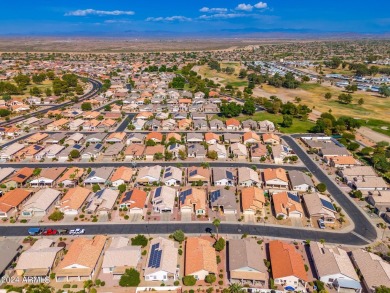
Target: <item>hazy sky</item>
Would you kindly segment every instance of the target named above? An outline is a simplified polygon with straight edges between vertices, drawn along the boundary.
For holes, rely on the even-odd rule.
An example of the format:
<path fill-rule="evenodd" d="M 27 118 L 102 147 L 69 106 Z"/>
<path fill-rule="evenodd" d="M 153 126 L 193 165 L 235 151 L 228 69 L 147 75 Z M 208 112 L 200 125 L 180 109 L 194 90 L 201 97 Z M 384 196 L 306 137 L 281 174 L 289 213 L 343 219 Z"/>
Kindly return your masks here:
<path fill-rule="evenodd" d="M 260 2 L 251 0 L 242 1 L 232 0 L 109 0 L 84 0 L 80 1 L 72 0 L 59 1 L 47 0 L 20 0 L 18 1 L 2 1 L 0 12 L 0 34 L 44 34 L 88 32 L 95 33 L 119 33 L 127 31 L 155 31 L 204 32 L 228 30 L 279 29 L 309 30 L 329 32 L 360 32 L 365 33 L 390 32 L 390 0 L 365 1 L 361 0 L 330 0 L 326 1 L 306 0 L 265 0 Z"/>

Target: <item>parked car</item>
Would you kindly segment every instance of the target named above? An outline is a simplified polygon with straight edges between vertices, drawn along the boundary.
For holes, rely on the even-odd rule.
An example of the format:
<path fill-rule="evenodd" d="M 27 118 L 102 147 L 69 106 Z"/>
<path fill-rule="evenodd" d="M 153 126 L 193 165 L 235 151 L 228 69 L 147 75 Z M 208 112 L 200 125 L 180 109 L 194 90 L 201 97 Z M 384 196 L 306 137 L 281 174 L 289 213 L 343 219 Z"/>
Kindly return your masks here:
<path fill-rule="evenodd" d="M 318 219 L 318 222 L 317 220 L 320 229 L 325 229 L 325 224 L 323 219 Z"/>
<path fill-rule="evenodd" d="M 58 231 L 54 229 L 45 229 L 44 231 L 43 229 L 42 235 L 48 236 L 51 235 L 57 235 L 58 233 Z"/>
<path fill-rule="evenodd" d="M 69 231 L 69 235 L 80 235 L 85 233 L 85 229 L 84 229 L 76 228 L 78 229 L 74 229 Z"/>
<path fill-rule="evenodd" d="M 42 233 L 42 229 L 40 228 L 29 228 L 28 230 L 28 234 L 32 236 L 40 235 Z"/>
<path fill-rule="evenodd" d="M 58 229 L 57 231 L 59 235 L 67 235 L 69 232 L 69 230 L 67 229 Z"/>

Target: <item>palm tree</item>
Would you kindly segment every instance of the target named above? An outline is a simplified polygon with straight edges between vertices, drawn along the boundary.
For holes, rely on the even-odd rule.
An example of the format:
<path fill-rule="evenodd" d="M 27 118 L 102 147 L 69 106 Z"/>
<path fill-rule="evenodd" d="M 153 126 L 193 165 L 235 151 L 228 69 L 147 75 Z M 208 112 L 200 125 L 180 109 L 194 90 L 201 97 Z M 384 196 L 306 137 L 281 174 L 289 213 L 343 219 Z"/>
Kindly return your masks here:
<path fill-rule="evenodd" d="M 218 230 L 218 229 L 221 223 L 219 219 L 214 219 L 212 223 L 216 229 L 217 235 L 217 241 L 219 237 Z"/>
<path fill-rule="evenodd" d="M 243 292 L 243 287 L 238 283 L 234 283 L 230 285 L 229 288 L 229 292 L 232 293 L 239 293 Z"/>

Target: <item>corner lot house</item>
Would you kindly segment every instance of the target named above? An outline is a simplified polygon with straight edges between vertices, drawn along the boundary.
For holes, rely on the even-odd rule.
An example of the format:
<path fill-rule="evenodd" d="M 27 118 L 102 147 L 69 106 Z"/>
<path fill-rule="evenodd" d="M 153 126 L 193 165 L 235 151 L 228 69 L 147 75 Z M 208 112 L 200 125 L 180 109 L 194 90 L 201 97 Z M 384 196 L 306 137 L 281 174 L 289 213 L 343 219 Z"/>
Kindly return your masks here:
<path fill-rule="evenodd" d="M 229 240 L 228 245 L 229 266 L 228 269 L 230 272 L 230 282 L 244 284 L 249 283 L 254 285 L 259 284 L 265 285 L 268 279 L 268 272 L 263 260 L 267 258 L 264 247 L 262 248 L 254 238 L 246 238 L 244 239 L 239 239 Z"/>
<path fill-rule="evenodd" d="M 124 274 L 126 269 L 132 268 L 136 268 L 138 264 L 141 259 L 141 246 L 129 246 L 129 238 L 121 237 L 113 237 L 110 245 L 106 251 L 105 250 L 102 266 L 102 270 L 104 274 L 112 274 L 114 277 L 114 279 L 118 279 Z"/>
<path fill-rule="evenodd" d="M 377 213 L 380 215 L 387 212 L 388 208 L 390 208 L 390 190 L 386 190 L 382 191 L 375 191 L 369 194 L 368 199 L 369 203 L 375 207 Z"/>
<path fill-rule="evenodd" d="M 48 276 L 50 271 L 57 265 L 60 259 L 63 254 L 63 247 L 58 247 L 54 246 L 55 242 L 51 239 L 46 238 L 42 238 L 37 240 L 33 245 L 33 246 L 23 253 L 21 255 L 16 265 L 15 270 L 18 276 L 31 277 L 44 277 Z"/>
<path fill-rule="evenodd" d="M 55 204 L 59 199 L 61 195 L 60 191 L 50 188 L 44 188 L 35 193 L 23 206 L 21 212 L 21 216 L 29 218 L 35 216 L 43 216 L 47 215 L 49 211 Z"/>
<path fill-rule="evenodd" d="M 327 284 L 331 284 L 339 288 L 345 285 L 349 287 L 343 287 L 346 289 L 354 289 L 359 293 L 361 290 L 360 281 L 358 276 L 355 271 L 354 267 L 346 251 L 338 247 L 334 246 L 325 245 L 318 242 L 310 242 L 310 252 L 314 262 L 315 269 L 321 281 Z"/>
<path fill-rule="evenodd" d="M 23 167 L 25 168 L 20 169 L 15 173 L 3 182 L 3 184 L 5 184 L 7 189 L 20 187 L 25 185 L 29 179 L 33 174 L 34 170 L 33 168 Z"/>
<path fill-rule="evenodd" d="M 80 211 L 83 205 L 91 194 L 92 194 L 91 190 L 78 186 L 77 187 L 69 189 L 65 195 L 59 202 L 57 206 L 61 212 L 62 212 L 67 215 L 77 215 Z"/>
<path fill-rule="evenodd" d="M 58 266 L 55 272 L 57 282 L 66 282 L 79 281 L 92 280 L 98 267 L 97 267 L 100 257 L 102 256 L 106 241 L 106 236 L 98 235 L 92 239 L 86 238 L 75 238 L 73 242 L 70 244 L 68 252 Z"/>
<path fill-rule="evenodd" d="M 175 200 L 177 192 L 174 188 L 172 188 L 165 186 L 161 186 L 152 191 L 151 195 L 153 208 L 154 211 L 160 213 L 172 213 L 175 205 Z"/>
<path fill-rule="evenodd" d="M 205 239 L 194 237 L 189 237 L 186 242 L 185 257 L 185 275 L 190 275 L 194 276 L 198 280 L 204 280 L 208 274 L 218 274 L 218 269 L 216 259 L 216 253 L 210 241 Z"/>
<path fill-rule="evenodd" d="M 363 284 L 366 290 L 371 293 L 375 292 L 375 289 L 382 285 L 390 288 L 390 264 L 377 255 L 366 251 L 362 249 L 358 249 L 353 251 L 351 257 L 352 261 L 356 267 L 360 272 L 363 278 Z"/>
<path fill-rule="evenodd" d="M 33 192 L 28 190 L 18 188 L 13 190 L 12 190 L 5 193 L 0 199 L 0 218 L 8 218 L 12 216 L 14 216 L 15 217 L 17 213 L 20 209 L 24 202 L 25 202 L 32 196 Z"/>
<path fill-rule="evenodd" d="M 152 240 L 150 244 L 150 249 L 147 261 L 146 263 L 147 265 L 144 270 L 144 276 L 146 281 L 162 281 L 177 280 L 179 272 L 178 263 L 178 248 L 175 247 L 174 241 L 165 239 L 161 237 L 157 237 Z"/>
<path fill-rule="evenodd" d="M 295 291 L 304 290 L 306 287 L 308 280 L 308 276 L 305 270 L 303 259 L 301 254 L 297 251 L 293 245 L 277 240 L 269 242 L 269 254 L 271 262 L 272 274 L 274 279 L 275 285 L 280 285 L 284 287 L 291 287 L 295 289 Z"/>

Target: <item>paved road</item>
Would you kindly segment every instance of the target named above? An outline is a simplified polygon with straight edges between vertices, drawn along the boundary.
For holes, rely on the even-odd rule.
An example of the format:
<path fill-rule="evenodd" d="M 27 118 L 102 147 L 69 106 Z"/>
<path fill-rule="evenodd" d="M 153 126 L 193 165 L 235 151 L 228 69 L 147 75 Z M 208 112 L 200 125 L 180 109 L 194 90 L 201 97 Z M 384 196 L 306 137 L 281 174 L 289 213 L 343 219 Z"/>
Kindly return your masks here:
<path fill-rule="evenodd" d="M 281 136 L 288 144 L 292 149 L 298 156 L 312 174 L 317 177 L 320 182 L 325 183 L 329 192 L 336 200 L 350 218 L 355 225 L 353 232 L 373 242 L 377 237 L 377 232 L 375 228 L 369 220 L 365 215 L 363 211 L 352 202 L 342 191 L 320 168 L 307 154 L 298 144 L 292 137 L 288 136 Z"/>
<path fill-rule="evenodd" d="M 261 225 L 230 223 L 222 223 L 219 229 L 219 234 L 236 234 L 241 235 L 245 233 L 252 235 L 268 237 L 283 238 L 297 240 L 308 240 L 318 241 L 323 238 L 327 243 L 338 243 L 348 245 L 367 245 L 367 242 L 352 233 L 342 233 L 283 227 L 265 226 Z M 181 223 L 177 222 L 163 223 L 138 223 L 130 222 L 127 224 L 101 224 L 97 223 L 85 225 L 62 225 L 59 227 L 69 229 L 80 228 L 84 228 L 87 235 L 92 235 L 101 234 L 106 235 L 129 234 L 169 234 L 179 229 L 183 230 L 186 234 L 204 234 L 210 231 L 216 232 L 214 226 L 210 223 Z M 28 227 L 35 227 L 27 225 L 25 226 L 14 226 L 10 227 L 0 226 L 0 235 L 5 236 L 26 236 Z M 40 227 L 45 227 L 42 223 Z"/>
<path fill-rule="evenodd" d="M 176 161 L 166 161 L 162 162 L 150 161 L 151 162 L 139 161 L 134 162 L 128 161 L 122 162 L 55 162 L 47 163 L 43 162 L 19 163 L 13 163 L 7 162 L 1 164 L 1 167 L 11 167 L 16 168 L 31 167 L 38 164 L 39 168 L 62 167 L 76 167 L 85 168 L 92 167 L 90 168 L 107 167 L 116 167 L 123 166 L 134 167 L 153 166 L 157 165 L 166 166 L 173 166 L 179 164 L 183 167 L 200 166 L 204 161 L 188 161 L 184 162 Z M 255 166 L 260 169 L 281 167 L 287 170 L 296 170 L 307 171 L 307 168 L 303 166 L 288 165 L 263 164 L 248 162 L 209 162 L 210 167 L 248 167 Z"/>
<path fill-rule="evenodd" d="M 30 117 L 33 117 L 38 115 L 48 113 L 46 112 L 54 110 L 74 104 L 74 102 L 70 101 L 64 103 L 45 108 L 26 115 L 16 117 L 7 121 L 0 123 L 0 126 L 4 126 L 11 125 L 26 119 Z M 90 91 L 79 98 L 78 102 L 88 99 L 92 97 L 98 93 L 101 88 L 102 84 L 98 81 L 90 78 L 88 78 L 88 81 L 92 84 L 92 88 Z"/>

